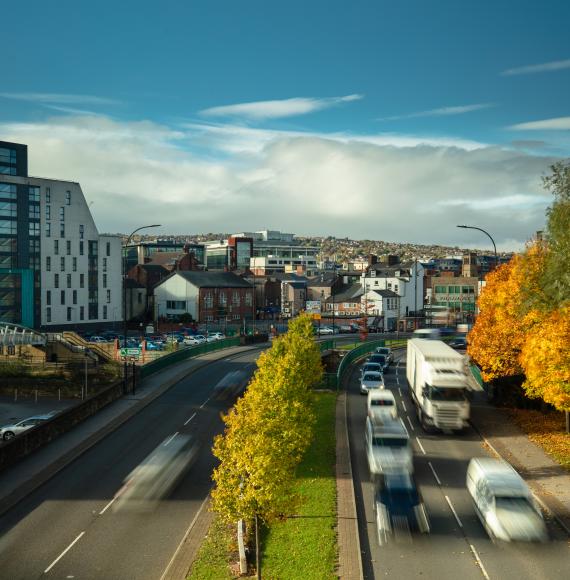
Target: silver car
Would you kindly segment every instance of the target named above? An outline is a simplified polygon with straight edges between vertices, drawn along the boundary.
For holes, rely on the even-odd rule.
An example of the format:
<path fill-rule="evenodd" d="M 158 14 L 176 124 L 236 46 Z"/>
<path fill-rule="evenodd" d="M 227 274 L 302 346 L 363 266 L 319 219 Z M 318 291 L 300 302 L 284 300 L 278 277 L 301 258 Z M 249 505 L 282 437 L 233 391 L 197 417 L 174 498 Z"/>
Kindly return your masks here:
<path fill-rule="evenodd" d="M 24 432 L 52 418 L 55 413 L 49 413 L 49 414 L 30 417 L 16 423 L 4 426 L 5 427 L 0 428 L 0 437 L 7 441 Z"/>

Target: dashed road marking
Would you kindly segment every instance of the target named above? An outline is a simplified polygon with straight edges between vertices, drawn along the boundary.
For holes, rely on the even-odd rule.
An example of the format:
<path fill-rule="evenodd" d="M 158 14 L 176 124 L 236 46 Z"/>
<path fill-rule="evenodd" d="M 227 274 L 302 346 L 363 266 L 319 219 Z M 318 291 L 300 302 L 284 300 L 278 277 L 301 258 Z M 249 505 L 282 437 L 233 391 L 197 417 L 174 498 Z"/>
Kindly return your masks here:
<path fill-rule="evenodd" d="M 405 412 L 407 413 L 407 409 L 405 404 L 404 401 L 401 401 L 401 404 Z"/>
<path fill-rule="evenodd" d="M 209 401 L 211 397 L 210 397 L 204 401 L 200 406 L 199 408 L 202 409 Z"/>
<path fill-rule="evenodd" d="M 446 495 L 444 496 L 456 520 L 459 526 L 459 527 L 463 528 L 463 525 L 452 504 L 448 496 Z"/>
<path fill-rule="evenodd" d="M 184 426 L 185 426 L 192 421 L 192 420 L 196 415 L 196 413 L 192 413 L 194 414 L 188 419 L 187 420 L 184 424 Z"/>
<path fill-rule="evenodd" d="M 480 568 L 481 572 L 486 580 L 490 580 L 490 578 L 475 548 L 472 544 L 469 544 L 471 550 Z"/>
<path fill-rule="evenodd" d="M 440 486 L 442 485 L 441 481 L 438 476 L 431 462 L 428 462 L 428 464 L 431 470 L 438 485 Z"/>
<path fill-rule="evenodd" d="M 406 417 L 410 426 L 411 430 L 414 431 L 415 431 L 415 429 L 411 421 L 409 416 L 407 414 Z"/>
<path fill-rule="evenodd" d="M 417 437 L 416 436 L 416 440 L 423 454 L 426 455 L 426 452 L 419 438 Z"/>
<path fill-rule="evenodd" d="M 164 446 L 167 446 L 179 433 L 180 432 L 176 432 L 169 438 L 168 439 L 164 444 Z"/>
<path fill-rule="evenodd" d="M 81 538 L 85 533 L 85 531 L 82 531 L 73 541 L 48 567 L 44 572 L 44 574 L 47 574 L 57 563 Z"/>
<path fill-rule="evenodd" d="M 117 499 L 118 495 L 115 495 L 115 498 L 114 496 L 99 513 L 99 515 L 103 515 L 112 504 Z"/>

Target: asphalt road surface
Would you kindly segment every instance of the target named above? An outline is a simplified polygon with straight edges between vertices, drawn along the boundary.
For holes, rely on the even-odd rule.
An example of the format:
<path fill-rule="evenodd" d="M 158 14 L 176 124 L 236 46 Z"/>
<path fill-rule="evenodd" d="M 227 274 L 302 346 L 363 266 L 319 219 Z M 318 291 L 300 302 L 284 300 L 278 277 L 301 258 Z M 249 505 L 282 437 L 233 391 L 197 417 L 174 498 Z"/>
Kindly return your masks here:
<path fill-rule="evenodd" d="M 354 368 L 350 377 L 348 400 L 349 433 L 364 573 L 366 579 L 391 577 L 397 579 L 417 578 L 447 580 L 562 579 L 570 575 L 570 549 L 567 536 L 552 519 L 547 519 L 551 541 L 546 544 L 508 543 L 492 543 L 476 515 L 465 485 L 466 466 L 472 457 L 490 455 L 475 431 L 470 429 L 463 434 L 425 434 L 419 425 L 413 404 L 409 395 L 405 373 L 405 353 L 401 350 L 385 378 L 386 386 L 392 390 L 396 398 L 399 412 L 405 423 L 413 442 L 415 474 L 430 517 L 431 534 L 414 536 L 406 541 L 392 541 L 382 547 L 378 545 L 373 506 L 373 485 L 370 480 L 364 444 L 364 429 L 366 414 L 366 397 L 359 394 L 358 367 Z"/>
<path fill-rule="evenodd" d="M 110 580 L 118 579 L 159 580 L 187 529 L 208 495 L 214 461 L 211 451 L 212 437 L 222 429 L 221 413 L 229 403 L 212 397 L 214 387 L 236 370 L 252 374 L 259 351 L 251 351 L 207 366 L 181 381 L 88 451 L 0 518 L 0 579 L 7 580 L 46 578 Z M 172 435 L 191 432 L 202 443 L 196 461 L 169 498 L 161 501 L 151 512 L 113 510 L 114 499 L 126 476 L 152 451 Z"/>

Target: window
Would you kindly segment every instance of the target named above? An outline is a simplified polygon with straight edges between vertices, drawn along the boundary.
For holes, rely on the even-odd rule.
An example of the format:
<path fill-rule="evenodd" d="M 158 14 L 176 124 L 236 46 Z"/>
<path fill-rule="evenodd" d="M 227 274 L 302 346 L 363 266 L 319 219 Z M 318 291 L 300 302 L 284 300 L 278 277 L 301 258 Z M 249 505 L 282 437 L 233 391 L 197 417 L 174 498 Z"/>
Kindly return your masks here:
<path fill-rule="evenodd" d="M 71 288 L 72 284 L 72 278 L 71 274 L 67 274 L 67 288 Z"/>
<path fill-rule="evenodd" d="M 105 304 L 103 307 L 103 319 L 107 319 L 107 307 Z"/>
<path fill-rule="evenodd" d="M 17 217 L 17 207 L 15 202 L 0 202 L 0 218 L 4 218 Z"/>
<path fill-rule="evenodd" d="M 77 303 L 77 290 L 73 290 L 72 295 L 72 301 L 75 306 Z"/>
<path fill-rule="evenodd" d="M 234 314 L 233 317 L 234 320 L 238 320 L 240 319 L 240 315 L 238 314 Z"/>
<path fill-rule="evenodd" d="M 61 290 L 60 293 L 60 301 L 61 305 L 65 305 L 65 290 Z"/>
<path fill-rule="evenodd" d="M 186 302 L 184 301 L 167 301 L 167 309 L 174 310 L 184 310 L 186 307 Z M 109 296 L 110 298 L 110 293 Z"/>
<path fill-rule="evenodd" d="M 35 220 L 35 219 L 39 220 L 40 218 L 40 206 L 36 204 L 31 204 L 29 207 L 29 218 Z"/>
<path fill-rule="evenodd" d="M 54 254 L 57 255 L 59 254 L 59 240 L 54 240 Z"/>
<path fill-rule="evenodd" d="M 84 306 L 80 306 L 80 320 L 84 320 Z"/>
<path fill-rule="evenodd" d="M 82 272 L 80 275 L 80 288 L 84 288 L 84 275 Z"/>
<path fill-rule="evenodd" d="M 394 292 L 398 292 L 398 288 L 399 288 L 398 284 L 394 284 Z"/>
<path fill-rule="evenodd" d="M 66 201 L 66 205 L 71 205 L 71 191 L 67 190 L 69 191 L 66 191 L 66 195 L 65 197 Z"/>
<path fill-rule="evenodd" d="M 0 234 L 11 235 L 15 235 L 17 231 L 17 222 L 9 220 L 0 220 Z"/>
<path fill-rule="evenodd" d="M 111 246 L 110 242 L 106 242 L 106 255 L 109 256 L 110 256 L 110 252 Z"/>
<path fill-rule="evenodd" d="M 72 269 L 75 273 L 77 270 L 77 259 L 78 258 L 74 257 L 72 259 Z"/>
<path fill-rule="evenodd" d="M 251 292 L 247 292 L 245 295 L 245 302 L 246 306 L 252 306 L 252 294 Z"/>
<path fill-rule="evenodd" d="M 142 304 L 142 293 L 140 290 L 137 294 L 137 302 L 138 304 Z"/>
<path fill-rule="evenodd" d="M 71 240 L 67 240 L 66 243 L 66 251 L 67 255 L 71 255 Z"/>
<path fill-rule="evenodd" d="M 51 307 L 47 307 L 46 310 L 46 320 L 49 324 L 51 321 Z"/>
<path fill-rule="evenodd" d="M 227 297 L 226 293 L 222 291 L 222 292 L 219 293 L 219 305 L 222 306 L 226 306 L 227 304 Z"/>
<path fill-rule="evenodd" d="M 51 271 L 51 258 L 52 257 L 48 256 L 46 258 L 46 271 Z"/>
<path fill-rule="evenodd" d="M 110 303 L 111 301 L 111 291 L 109 288 L 106 293 L 106 299 L 107 303 Z"/>
<path fill-rule="evenodd" d="M 46 222 L 45 227 L 45 236 L 47 237 L 51 237 L 51 224 L 50 222 Z"/>
<path fill-rule="evenodd" d="M 435 286 L 435 293 L 440 294 L 448 293 L 447 292 L 447 287 L 445 286 Z"/>
<path fill-rule="evenodd" d="M 17 189 L 15 184 L 0 183 L 0 198 L 5 199 L 17 199 Z"/>
<path fill-rule="evenodd" d="M 51 304 L 51 291 L 49 290 L 47 291 L 46 292 L 46 305 L 50 306 Z"/>
<path fill-rule="evenodd" d="M 107 288 L 107 274 L 103 274 L 102 280 L 103 284 L 103 288 Z"/>
<path fill-rule="evenodd" d="M 71 321 L 72 317 L 72 309 L 73 308 L 69 307 L 67 309 L 67 321 Z"/>
<path fill-rule="evenodd" d="M 240 297 L 238 292 L 236 291 L 233 292 L 232 300 L 232 304 L 236 306 L 239 306 L 240 304 Z"/>
<path fill-rule="evenodd" d="M 51 203 L 51 189 L 50 187 L 46 187 L 46 202 L 47 204 Z"/>
<path fill-rule="evenodd" d="M 81 241 L 79 243 L 79 253 L 80 255 L 84 255 L 84 243 L 85 242 Z"/>
<path fill-rule="evenodd" d="M 55 288 L 59 288 L 59 274 L 54 274 L 54 286 Z"/>
<path fill-rule="evenodd" d="M 40 234 L 40 223 L 38 222 L 29 222 L 29 236 L 39 236 Z"/>
<path fill-rule="evenodd" d="M 205 295 L 204 302 L 205 307 L 208 308 L 212 308 L 213 306 L 213 297 L 211 292 L 207 292 Z"/>
<path fill-rule="evenodd" d="M 60 260 L 60 271 L 65 271 L 65 257 L 61 257 Z"/>
<path fill-rule="evenodd" d="M 29 186 L 29 201 L 35 202 L 39 202 L 40 200 L 40 188 L 36 186 Z"/>
<path fill-rule="evenodd" d="M 83 240 L 84 238 L 84 226 L 85 225 L 81 224 L 79 226 L 79 236 L 80 240 Z"/>
<path fill-rule="evenodd" d="M 65 209 L 64 207 L 60 207 L 59 216 L 60 221 L 65 221 Z"/>
<path fill-rule="evenodd" d="M 46 209 L 46 216 L 45 214 L 46 220 L 50 220 L 51 218 L 51 207 L 50 205 L 46 205 L 45 211 Z"/>
<path fill-rule="evenodd" d="M 213 317 L 212 315 L 208 315 L 207 317 L 206 315 L 206 321 L 211 322 L 212 322 L 214 318 Z"/>
<path fill-rule="evenodd" d="M 102 267 L 103 272 L 106 272 L 107 270 L 107 258 L 103 258 L 103 262 Z"/>
<path fill-rule="evenodd" d="M 65 225 L 64 223 L 60 223 L 60 237 L 63 238 L 65 237 Z"/>

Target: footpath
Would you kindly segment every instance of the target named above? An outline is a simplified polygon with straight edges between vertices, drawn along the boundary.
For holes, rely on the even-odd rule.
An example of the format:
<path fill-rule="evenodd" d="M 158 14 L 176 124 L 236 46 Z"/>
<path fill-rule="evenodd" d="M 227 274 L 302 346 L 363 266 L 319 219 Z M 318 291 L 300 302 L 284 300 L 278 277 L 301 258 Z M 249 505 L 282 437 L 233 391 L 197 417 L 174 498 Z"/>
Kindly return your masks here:
<path fill-rule="evenodd" d="M 124 423 L 186 376 L 207 365 L 248 351 L 258 349 L 259 345 L 223 349 L 183 361 L 149 376 L 138 383 L 135 394 L 125 396 L 115 401 L 69 431 L 0 474 L 0 516 L 105 437 Z"/>

